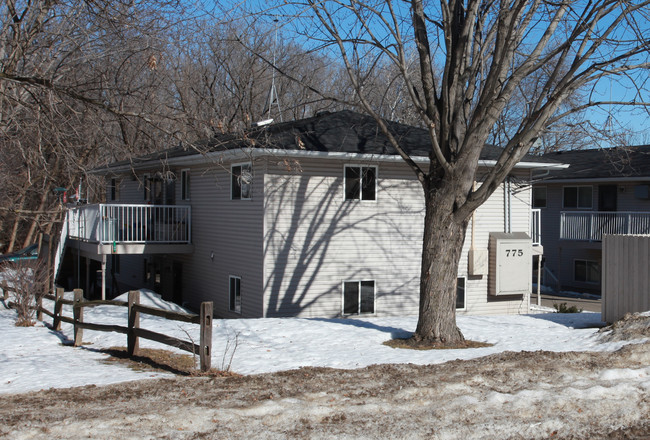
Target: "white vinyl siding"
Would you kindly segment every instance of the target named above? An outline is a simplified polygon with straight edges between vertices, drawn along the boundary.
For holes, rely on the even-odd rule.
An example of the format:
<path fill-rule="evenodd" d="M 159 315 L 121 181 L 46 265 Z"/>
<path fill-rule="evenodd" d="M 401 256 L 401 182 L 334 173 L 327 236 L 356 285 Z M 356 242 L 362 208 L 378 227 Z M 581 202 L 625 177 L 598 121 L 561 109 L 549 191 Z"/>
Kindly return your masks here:
<path fill-rule="evenodd" d="M 377 201 L 358 210 L 344 198 L 344 179 L 340 172 L 344 165 L 339 160 L 301 160 L 301 173 L 288 172 L 278 164 L 270 161 L 265 178 L 265 235 L 264 242 L 265 316 L 333 317 L 341 314 L 341 280 L 374 280 L 376 284 L 375 312 L 378 316 L 418 314 L 420 272 L 424 210 L 422 188 L 410 169 L 401 162 L 380 164 L 381 178 L 377 180 Z M 458 312 L 472 314 L 526 313 L 528 297 L 496 299 L 487 296 L 487 276 L 466 278 L 465 285 L 465 309 Z M 504 232 L 504 192 L 501 187 L 476 213 L 475 247 L 487 249 L 490 231 Z M 529 232 L 530 210 L 530 189 L 522 189 L 511 195 L 511 227 L 513 231 Z M 467 254 L 470 245 L 471 221 L 460 263 L 458 277 L 467 277 Z M 516 170 L 515 178 L 528 179 L 528 170 Z"/>

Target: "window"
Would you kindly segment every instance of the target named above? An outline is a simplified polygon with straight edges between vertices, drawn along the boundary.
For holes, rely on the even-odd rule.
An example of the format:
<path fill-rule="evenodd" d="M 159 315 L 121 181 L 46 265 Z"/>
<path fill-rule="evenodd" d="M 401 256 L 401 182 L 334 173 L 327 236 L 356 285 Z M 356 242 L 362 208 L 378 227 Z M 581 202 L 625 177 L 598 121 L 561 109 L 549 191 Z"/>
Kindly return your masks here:
<path fill-rule="evenodd" d="M 182 170 L 181 173 L 181 200 L 190 200 L 190 174 L 189 170 Z"/>
<path fill-rule="evenodd" d="M 466 277 L 458 277 L 457 280 L 456 306 L 456 309 L 465 309 L 466 305 L 465 304 L 465 291 Z"/>
<path fill-rule="evenodd" d="M 111 177 L 109 186 L 110 196 L 110 200 L 113 201 L 117 200 L 119 194 L 118 193 L 118 184 L 116 179 Z"/>
<path fill-rule="evenodd" d="M 347 281 L 343 283 L 343 315 L 373 314 L 375 311 L 375 281 Z"/>
<path fill-rule="evenodd" d="M 532 208 L 546 208 L 547 204 L 547 187 L 532 187 Z"/>
<path fill-rule="evenodd" d="M 563 188 L 563 206 L 566 208 L 571 208 L 592 209 L 592 186 L 567 186 Z"/>
<path fill-rule="evenodd" d="M 584 260 L 574 260 L 574 280 L 579 282 L 596 283 L 600 283 L 600 265 L 598 261 Z"/>
<path fill-rule="evenodd" d="M 345 200 L 376 200 L 376 182 L 377 168 L 373 166 L 345 166 L 344 190 L 345 194 Z"/>
<path fill-rule="evenodd" d="M 231 166 L 231 200 L 247 200 L 251 198 L 252 168 L 250 163 L 245 164 L 239 164 Z"/>
<path fill-rule="evenodd" d="M 241 292 L 240 288 L 241 282 L 241 278 L 234 276 L 230 276 L 229 299 L 229 310 L 237 313 L 241 313 Z"/>
<path fill-rule="evenodd" d="M 144 174 L 142 180 L 143 178 L 143 194 L 144 200 L 145 202 L 150 201 L 151 201 L 151 178 L 149 174 Z"/>

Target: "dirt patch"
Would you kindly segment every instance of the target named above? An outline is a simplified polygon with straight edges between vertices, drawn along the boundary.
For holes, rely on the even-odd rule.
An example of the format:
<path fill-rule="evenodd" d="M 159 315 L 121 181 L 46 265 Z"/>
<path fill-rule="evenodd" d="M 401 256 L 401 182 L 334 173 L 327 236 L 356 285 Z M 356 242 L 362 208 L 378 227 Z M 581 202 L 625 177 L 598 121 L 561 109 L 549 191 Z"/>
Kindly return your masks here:
<path fill-rule="evenodd" d="M 622 318 L 611 325 L 603 328 L 599 330 L 602 340 L 607 342 L 614 341 L 628 341 L 637 339 L 650 338 L 650 316 L 646 314 L 633 313 L 635 314 L 627 314 Z"/>
<path fill-rule="evenodd" d="M 99 351 L 110 356 L 102 362 L 108 363 L 112 363 L 116 362 L 121 363 L 136 371 L 163 371 L 172 373 L 181 376 L 207 376 L 230 377 L 239 376 L 238 374 L 227 371 L 221 371 L 214 369 L 204 372 L 197 369 L 197 359 L 193 355 L 175 353 L 168 350 L 160 349 L 143 348 L 139 349 L 138 356 L 129 357 L 126 347 L 111 347 L 111 348 Z"/>
<path fill-rule="evenodd" d="M 487 347 L 493 346 L 493 344 L 468 340 L 465 340 L 461 343 L 450 346 L 448 344 L 440 343 L 433 343 L 422 341 L 418 341 L 412 338 L 398 338 L 396 339 L 392 339 L 383 343 L 383 345 L 398 349 L 430 350 L 439 349 L 463 349 Z"/>
<path fill-rule="evenodd" d="M 183 439 L 262 438 L 428 438 L 438 439 L 493 438 L 516 439 L 553 438 L 581 439 L 638 438 L 650 432 L 649 383 L 612 381 L 611 371 L 642 371 L 650 365 L 650 343 L 629 345 L 614 353 L 507 352 L 468 361 L 454 361 L 438 365 L 376 365 L 356 370 L 338 370 L 327 368 L 308 368 L 271 374 L 234 377 L 182 377 L 132 382 L 103 387 L 89 386 L 70 389 L 44 391 L 0 397 L 0 438 L 57 438 L 79 439 L 148 438 Z"/>

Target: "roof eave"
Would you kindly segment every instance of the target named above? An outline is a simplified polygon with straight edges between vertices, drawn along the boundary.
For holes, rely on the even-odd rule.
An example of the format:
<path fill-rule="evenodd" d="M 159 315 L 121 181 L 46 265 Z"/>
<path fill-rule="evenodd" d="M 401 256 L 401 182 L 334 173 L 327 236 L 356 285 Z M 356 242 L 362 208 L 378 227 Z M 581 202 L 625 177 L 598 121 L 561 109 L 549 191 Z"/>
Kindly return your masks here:
<path fill-rule="evenodd" d="M 216 165 L 234 160 L 249 159 L 267 156 L 272 156 L 302 158 L 315 158 L 349 160 L 373 162 L 399 162 L 403 160 L 399 155 L 351 153 L 345 152 L 334 152 L 276 149 L 248 148 L 187 155 L 178 157 L 150 159 L 144 161 L 113 166 L 109 165 L 91 170 L 90 174 L 108 174 L 113 173 L 118 174 L 135 170 L 143 170 L 158 166 L 162 163 L 169 166 L 188 166 L 212 163 Z M 535 169 L 565 169 L 569 165 L 549 162 L 529 162 L 523 161 L 516 164 L 514 168 Z M 479 160 L 479 166 L 491 167 L 496 165 L 496 160 Z M 429 158 L 425 156 L 412 156 L 415 163 L 429 163 Z"/>

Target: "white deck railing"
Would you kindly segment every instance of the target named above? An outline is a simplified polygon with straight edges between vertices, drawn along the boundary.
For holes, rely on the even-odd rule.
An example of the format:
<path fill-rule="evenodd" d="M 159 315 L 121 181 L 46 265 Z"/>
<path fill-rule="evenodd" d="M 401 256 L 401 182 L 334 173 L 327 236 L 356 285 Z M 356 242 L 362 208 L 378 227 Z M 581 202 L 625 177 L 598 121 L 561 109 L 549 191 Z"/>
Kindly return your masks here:
<path fill-rule="evenodd" d="M 122 204 L 95 204 L 77 207 L 70 210 L 68 216 L 69 236 L 80 240 L 103 243 L 172 243 L 187 244 L 191 243 L 191 206 L 175 205 L 144 205 Z"/>
<path fill-rule="evenodd" d="M 560 239 L 582 241 L 601 241 L 603 234 L 650 234 L 650 212 L 561 212 Z"/>
<path fill-rule="evenodd" d="M 531 209 L 531 221 L 530 230 L 532 241 L 533 246 L 540 245 L 541 243 L 541 209 Z"/>

